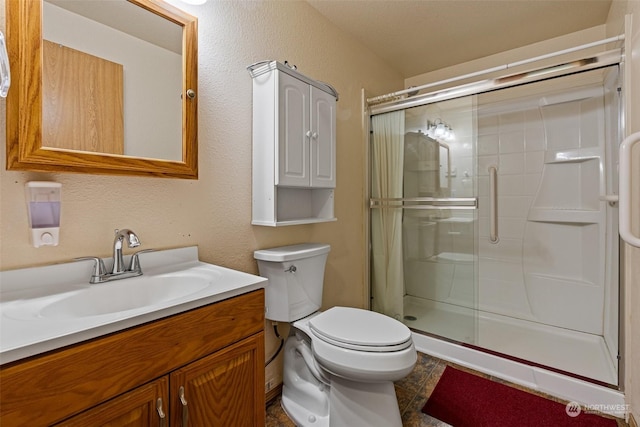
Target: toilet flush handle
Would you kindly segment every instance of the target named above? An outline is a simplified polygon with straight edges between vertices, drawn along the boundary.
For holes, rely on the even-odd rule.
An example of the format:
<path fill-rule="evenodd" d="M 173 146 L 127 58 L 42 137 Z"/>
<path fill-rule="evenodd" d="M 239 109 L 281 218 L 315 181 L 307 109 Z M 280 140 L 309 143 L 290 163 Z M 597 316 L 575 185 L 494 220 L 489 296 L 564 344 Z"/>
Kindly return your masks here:
<path fill-rule="evenodd" d="M 297 271 L 297 267 L 294 265 L 292 265 L 288 267 L 285 271 L 286 272 L 291 273 L 295 273 Z"/>

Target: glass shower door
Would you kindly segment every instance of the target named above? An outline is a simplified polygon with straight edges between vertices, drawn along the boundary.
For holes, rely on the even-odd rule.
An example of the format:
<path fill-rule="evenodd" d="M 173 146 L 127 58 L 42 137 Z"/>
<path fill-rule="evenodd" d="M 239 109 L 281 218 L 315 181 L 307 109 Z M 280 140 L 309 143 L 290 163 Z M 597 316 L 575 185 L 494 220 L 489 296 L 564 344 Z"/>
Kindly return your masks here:
<path fill-rule="evenodd" d="M 485 172 L 488 165 L 498 161 L 497 178 L 500 226 L 498 242 L 493 243 L 481 231 L 478 251 L 478 280 L 480 319 L 477 346 L 608 384 L 617 384 L 618 345 L 617 206 L 609 201 L 616 192 L 615 176 L 619 119 L 618 67 L 614 66 L 527 85 L 478 95 L 477 124 L 479 155 L 480 230 L 486 232 L 488 195 L 491 184 Z"/>
<path fill-rule="evenodd" d="M 523 362 L 608 384 L 619 384 L 619 313 L 617 173 L 618 146 L 622 120 L 619 68 L 615 65 L 538 82 L 372 115 L 372 198 L 371 203 L 372 283 L 379 279 L 379 272 L 394 272 L 385 277 L 382 286 L 372 287 L 373 309 L 394 316 L 419 333 L 430 334 Z M 395 126 L 392 132 L 379 125 L 393 114 Z M 452 129 L 456 136 L 447 138 L 447 129 Z M 392 179 L 393 188 L 382 185 Z M 394 304 L 388 313 L 382 307 Z M 379 147 L 394 147 L 388 152 Z"/>
<path fill-rule="evenodd" d="M 396 275 L 388 281 L 387 287 L 373 286 L 373 306 L 376 311 L 384 312 L 383 306 L 390 306 L 389 299 L 396 301 L 394 310 L 386 313 L 402 321 L 411 328 L 459 342 L 475 343 L 477 322 L 476 259 L 474 255 L 477 217 L 475 190 L 474 134 L 464 129 L 474 129 L 470 124 L 474 121 L 471 97 L 437 104 L 438 109 L 428 105 L 402 111 L 403 126 L 396 131 L 395 137 L 384 137 L 384 131 L 379 125 L 386 117 L 373 116 L 372 185 L 371 213 L 372 217 L 372 281 L 374 285 L 386 260 L 375 253 L 390 239 L 376 238 L 380 224 L 379 217 L 395 215 L 398 230 L 396 236 L 401 256 L 396 262 L 401 264 L 402 276 Z M 381 165 L 379 145 L 395 143 L 396 147 L 396 166 L 380 172 L 388 163 Z M 384 186 L 375 180 L 394 179 L 401 180 L 401 187 L 397 183 L 395 193 L 384 193 Z M 393 295 L 385 291 L 391 287 L 396 288 Z"/>

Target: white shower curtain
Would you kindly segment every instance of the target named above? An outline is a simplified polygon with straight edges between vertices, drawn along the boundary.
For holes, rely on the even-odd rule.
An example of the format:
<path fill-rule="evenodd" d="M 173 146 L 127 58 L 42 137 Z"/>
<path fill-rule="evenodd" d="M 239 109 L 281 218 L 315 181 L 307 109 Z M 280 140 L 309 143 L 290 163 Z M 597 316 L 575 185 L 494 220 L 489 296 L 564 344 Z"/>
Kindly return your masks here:
<path fill-rule="evenodd" d="M 374 208 L 371 212 L 372 273 L 373 310 L 401 320 L 403 316 L 403 307 L 404 285 L 402 239 L 402 208 Z M 404 131 L 405 115 L 404 110 L 372 116 L 373 139 L 372 144 L 372 161 L 371 194 L 372 198 L 403 198 Z"/>

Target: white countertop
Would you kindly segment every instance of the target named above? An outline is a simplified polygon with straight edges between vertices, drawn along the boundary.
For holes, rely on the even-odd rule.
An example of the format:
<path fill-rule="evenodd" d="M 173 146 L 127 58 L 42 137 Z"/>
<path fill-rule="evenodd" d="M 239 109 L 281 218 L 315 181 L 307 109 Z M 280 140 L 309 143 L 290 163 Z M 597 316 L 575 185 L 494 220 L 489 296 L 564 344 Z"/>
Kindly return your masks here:
<path fill-rule="evenodd" d="M 261 277 L 198 261 L 198 247 L 183 248 L 143 253 L 139 255 L 143 276 L 113 281 L 101 284 L 89 284 L 93 261 L 84 261 L 0 272 L 0 364 L 7 363 L 134 326 L 243 294 L 265 287 L 267 279 Z M 91 287 L 108 287 L 109 298 L 128 299 L 128 289 L 143 281 L 180 277 L 185 274 L 200 278 L 203 284 L 188 294 L 142 307 L 135 307 L 118 312 L 92 315 L 42 316 L 42 310 L 53 303 L 87 290 Z"/>

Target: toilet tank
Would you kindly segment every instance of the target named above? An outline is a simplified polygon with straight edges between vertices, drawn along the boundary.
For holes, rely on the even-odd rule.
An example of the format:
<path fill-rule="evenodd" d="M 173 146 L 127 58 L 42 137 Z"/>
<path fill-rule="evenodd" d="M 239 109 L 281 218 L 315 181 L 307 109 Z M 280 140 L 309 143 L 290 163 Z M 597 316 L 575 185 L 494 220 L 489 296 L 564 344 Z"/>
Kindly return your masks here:
<path fill-rule="evenodd" d="M 258 261 L 259 274 L 269 280 L 265 288 L 266 318 L 274 321 L 293 322 L 309 315 L 318 310 L 321 306 L 325 265 L 330 249 L 329 244 L 308 243 L 254 251 L 254 258 Z"/>

